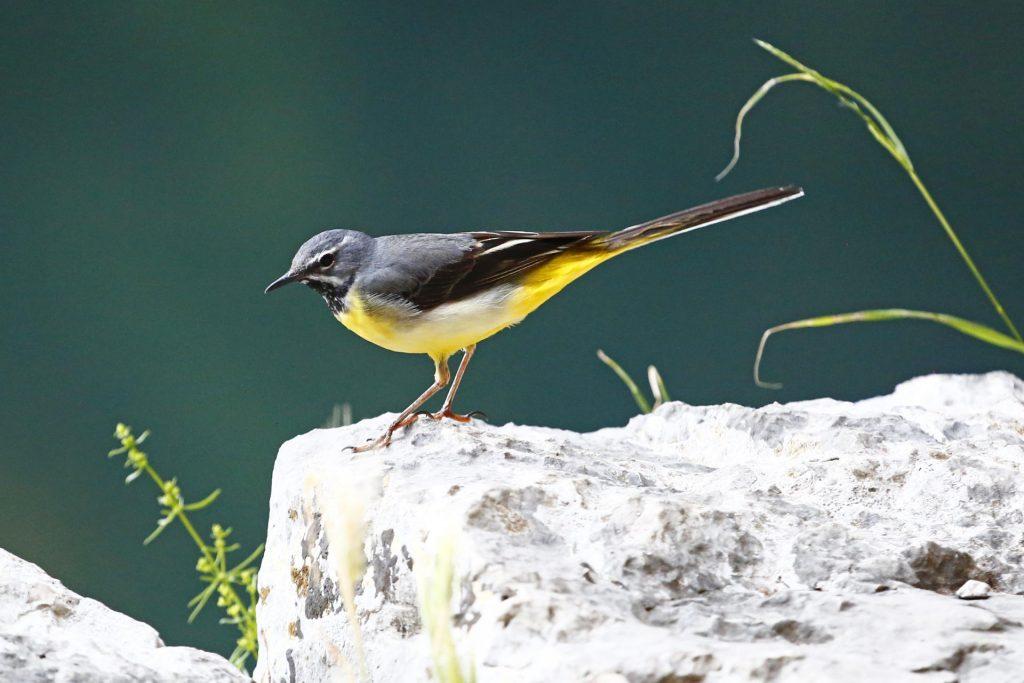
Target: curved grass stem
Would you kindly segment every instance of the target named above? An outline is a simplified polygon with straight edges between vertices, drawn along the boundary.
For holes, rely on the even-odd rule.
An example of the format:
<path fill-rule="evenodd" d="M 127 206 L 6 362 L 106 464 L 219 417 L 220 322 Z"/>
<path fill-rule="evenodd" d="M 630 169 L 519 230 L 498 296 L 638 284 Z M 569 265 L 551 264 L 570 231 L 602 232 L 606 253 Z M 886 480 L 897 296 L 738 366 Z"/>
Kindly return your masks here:
<path fill-rule="evenodd" d="M 917 173 L 903 143 L 882 113 L 866 98 L 847 86 L 824 76 L 817 71 L 803 64 L 785 52 L 764 41 L 755 40 L 756 44 L 780 60 L 795 68 L 797 72 L 773 78 L 764 83 L 746 102 L 741 109 L 736 119 L 732 158 L 729 163 L 716 177 L 719 181 L 734 168 L 739 159 L 743 123 L 748 113 L 771 89 L 780 84 L 795 81 L 810 82 L 833 94 L 845 106 L 850 109 L 861 118 L 874 138 L 904 169 L 980 287 L 1016 342 L 1024 341 L 1016 327 L 947 219 Z"/>
<path fill-rule="evenodd" d="M 602 350 L 598 349 L 597 354 L 598 358 L 604 363 L 616 374 L 629 390 L 641 412 L 645 414 L 651 412 L 651 405 L 632 378 L 622 367 Z"/>
<path fill-rule="evenodd" d="M 947 314 L 907 309 L 874 309 L 868 310 L 822 316 L 794 321 L 778 325 L 765 330 L 761 338 L 756 354 L 753 372 L 755 382 L 763 388 L 776 389 L 781 388 L 783 384 L 763 381 L 760 376 L 760 367 L 768 339 L 774 334 L 787 330 L 828 326 L 859 322 L 878 322 L 903 319 L 913 319 L 929 321 L 947 326 L 959 332 L 995 346 L 1024 354 L 1024 343 L 985 325 Z"/>
<path fill-rule="evenodd" d="M 787 82 L 796 81 L 815 82 L 812 77 L 803 73 L 793 73 L 770 79 L 760 86 L 741 108 L 736 118 L 733 145 L 733 155 L 726 167 L 715 176 L 715 181 L 720 181 L 733 170 L 740 158 L 741 150 L 742 127 L 747 115 L 768 92 L 776 86 Z"/>

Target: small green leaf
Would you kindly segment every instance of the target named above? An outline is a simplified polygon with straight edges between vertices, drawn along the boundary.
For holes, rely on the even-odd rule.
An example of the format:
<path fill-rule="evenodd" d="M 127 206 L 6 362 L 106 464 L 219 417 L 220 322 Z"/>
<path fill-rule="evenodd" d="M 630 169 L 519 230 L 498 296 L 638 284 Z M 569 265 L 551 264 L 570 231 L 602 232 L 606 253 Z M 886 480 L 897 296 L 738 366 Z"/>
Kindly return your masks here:
<path fill-rule="evenodd" d="M 232 569 L 232 572 L 235 573 L 246 568 L 260 556 L 264 549 L 264 544 L 260 544 L 252 553 Z"/>
<path fill-rule="evenodd" d="M 187 511 L 196 511 L 205 508 L 214 502 L 221 494 L 221 489 L 217 488 L 202 500 L 189 504 L 185 505 L 183 509 Z"/>
<path fill-rule="evenodd" d="M 171 522 L 173 518 L 169 517 L 164 517 L 159 520 L 155 529 L 144 539 L 143 544 L 147 545 L 157 538 Z"/>

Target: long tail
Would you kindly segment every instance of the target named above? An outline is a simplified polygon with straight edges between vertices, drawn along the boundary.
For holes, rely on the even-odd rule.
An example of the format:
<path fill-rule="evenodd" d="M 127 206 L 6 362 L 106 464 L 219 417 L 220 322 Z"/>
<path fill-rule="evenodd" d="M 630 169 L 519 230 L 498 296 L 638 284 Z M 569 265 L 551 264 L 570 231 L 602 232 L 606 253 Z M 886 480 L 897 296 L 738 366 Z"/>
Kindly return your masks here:
<path fill-rule="evenodd" d="M 643 223 L 600 237 L 595 243 L 616 252 L 625 251 L 684 232 L 727 220 L 775 206 L 803 196 L 803 190 L 795 185 L 762 189 L 718 200 Z"/>

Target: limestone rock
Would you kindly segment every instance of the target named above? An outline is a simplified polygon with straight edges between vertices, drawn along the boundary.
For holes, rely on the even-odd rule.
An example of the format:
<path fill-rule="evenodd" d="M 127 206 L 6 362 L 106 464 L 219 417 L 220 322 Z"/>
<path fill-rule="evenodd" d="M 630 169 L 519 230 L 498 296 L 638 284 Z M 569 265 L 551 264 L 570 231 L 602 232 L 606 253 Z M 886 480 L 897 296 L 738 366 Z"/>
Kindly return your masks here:
<path fill-rule="evenodd" d="M 988 599 L 990 592 L 990 588 L 988 584 L 981 581 L 973 580 L 968 580 L 955 592 L 956 596 L 963 600 L 971 600 Z"/>
<path fill-rule="evenodd" d="M 108 608 L 94 600 L 77 595 L 36 566 L 0 549 L 0 680 L 22 683 L 68 683 L 141 681 L 200 682 L 250 680 L 220 656 L 188 647 L 166 647 L 152 627 Z"/>
<path fill-rule="evenodd" d="M 254 678 L 265 682 L 345 680 L 345 665 L 358 669 L 353 629 L 346 616 L 342 591 L 351 543 L 368 564 L 354 595 L 372 681 L 430 681 L 430 650 L 417 606 L 417 576 L 437 539 L 455 529 L 458 539 L 452 624 L 461 658 L 474 661 L 479 681 L 630 681 L 1011 681 L 1020 680 L 1024 645 L 1024 382 L 1008 373 L 974 376 L 926 376 L 902 384 L 890 395 L 853 403 L 825 399 L 759 408 L 669 404 L 624 426 L 586 434 L 536 427 L 422 422 L 399 434 L 389 450 L 357 454 L 342 450 L 377 435 L 388 415 L 342 429 L 316 430 L 283 444 L 275 466 L 267 546 L 259 576 L 261 656 Z M 951 593 L 968 580 L 983 580 L 1000 592 L 983 602 L 960 602 Z"/>

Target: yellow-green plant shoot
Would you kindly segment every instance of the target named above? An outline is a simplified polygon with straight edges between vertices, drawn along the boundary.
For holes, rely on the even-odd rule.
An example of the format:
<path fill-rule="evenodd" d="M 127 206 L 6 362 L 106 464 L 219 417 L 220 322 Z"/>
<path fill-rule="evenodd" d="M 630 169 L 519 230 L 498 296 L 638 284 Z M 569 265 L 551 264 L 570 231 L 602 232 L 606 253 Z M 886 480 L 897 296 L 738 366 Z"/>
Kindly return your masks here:
<path fill-rule="evenodd" d="M 148 456 L 139 446 L 150 436 L 148 430 L 136 437 L 129 426 L 119 423 L 116 427 L 114 436 L 122 446 L 109 452 L 109 456 L 126 455 L 125 467 L 133 470 L 124 480 L 127 485 L 145 473 L 162 494 L 157 498 L 162 514 L 155 529 L 142 543 L 149 544 L 177 519 L 200 551 L 196 567 L 199 579 L 208 585 L 187 604 L 192 610 L 188 618 L 190 624 L 213 596 L 217 594 L 217 604 L 228 615 L 219 622 L 235 626 L 240 634 L 229 660 L 242 671 L 248 658 L 258 658 L 258 644 L 255 611 L 257 599 L 256 570 L 252 565 L 263 551 L 262 544 L 235 566 L 228 567 L 228 555 L 238 550 L 240 544 L 227 542 L 232 530 L 215 523 L 211 527 L 211 544 L 206 542 L 197 531 L 188 513 L 205 509 L 218 498 L 221 492 L 218 488 L 201 500 L 188 504 L 175 477 L 167 480 L 156 472 Z"/>
<path fill-rule="evenodd" d="M 415 562 L 420 608 L 421 622 L 429 640 L 434 678 L 441 683 L 476 683 L 475 668 L 471 662 L 464 670 L 458 655 L 452 625 L 451 602 L 454 588 L 455 542 L 454 533 L 440 533 L 432 557 L 424 553 Z"/>
<path fill-rule="evenodd" d="M 666 386 L 658 370 L 654 365 L 650 365 L 647 370 L 648 382 L 650 386 L 653 402 L 648 400 L 632 377 L 613 359 L 600 349 L 597 352 L 598 358 L 615 373 L 626 386 L 641 412 L 645 414 L 649 413 L 664 403 L 670 400 Z"/>

